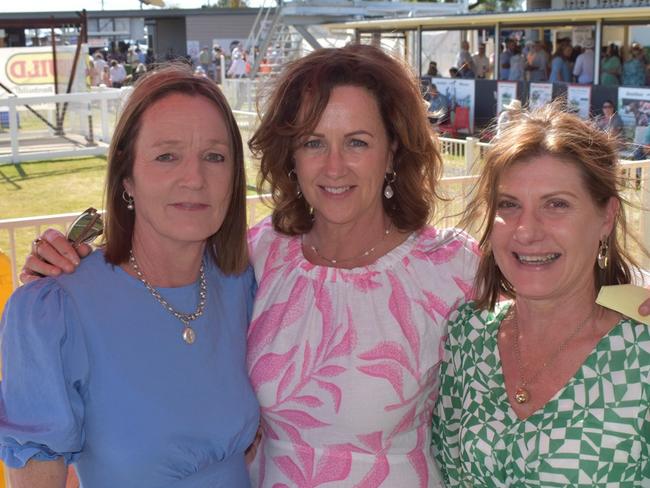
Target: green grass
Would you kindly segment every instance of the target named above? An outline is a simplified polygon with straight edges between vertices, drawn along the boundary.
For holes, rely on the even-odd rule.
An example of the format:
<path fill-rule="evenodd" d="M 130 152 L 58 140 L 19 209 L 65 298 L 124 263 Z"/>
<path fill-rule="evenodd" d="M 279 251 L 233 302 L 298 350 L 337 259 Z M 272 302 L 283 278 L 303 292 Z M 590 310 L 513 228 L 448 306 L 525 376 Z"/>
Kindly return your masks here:
<path fill-rule="evenodd" d="M 16 218 L 82 211 L 89 206 L 102 207 L 104 179 L 106 168 L 106 158 L 85 158 L 81 159 L 24 163 L 17 165 L 0 165 L 0 219 Z"/>

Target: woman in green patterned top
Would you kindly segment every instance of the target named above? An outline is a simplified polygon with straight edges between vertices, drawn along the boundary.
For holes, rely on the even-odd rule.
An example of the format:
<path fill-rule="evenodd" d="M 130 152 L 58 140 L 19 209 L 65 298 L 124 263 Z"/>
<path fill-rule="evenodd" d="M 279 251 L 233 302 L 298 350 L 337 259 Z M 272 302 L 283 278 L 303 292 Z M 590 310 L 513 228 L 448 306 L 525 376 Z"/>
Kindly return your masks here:
<path fill-rule="evenodd" d="M 475 222 L 483 215 L 482 254 L 476 281 L 476 301 L 463 306 L 450 326 L 445 362 L 441 369 L 441 392 L 434 421 L 434 446 L 449 487 L 650 487 L 650 334 L 647 326 L 594 303 L 600 286 L 629 283 L 639 270 L 622 244 L 629 237 L 626 231 L 616 146 L 594 127 L 552 104 L 531 114 L 525 114 L 500 137 L 487 156 L 476 198 L 468 210 L 468 222 Z"/>

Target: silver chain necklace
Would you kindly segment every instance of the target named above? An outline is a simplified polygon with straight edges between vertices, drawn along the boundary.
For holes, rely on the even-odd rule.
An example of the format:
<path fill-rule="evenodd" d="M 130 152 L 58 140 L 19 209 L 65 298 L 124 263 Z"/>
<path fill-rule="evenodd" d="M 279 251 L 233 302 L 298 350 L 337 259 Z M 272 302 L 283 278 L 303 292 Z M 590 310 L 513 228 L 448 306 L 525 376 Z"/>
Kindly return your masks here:
<path fill-rule="evenodd" d="M 515 401 L 519 404 L 526 404 L 530 399 L 531 395 L 528 389 L 528 385 L 534 384 L 539 378 L 541 374 L 565 350 L 568 345 L 579 333 L 595 314 L 597 306 L 594 306 L 588 315 L 574 330 L 552 353 L 550 356 L 534 374 L 528 379 L 524 378 L 519 343 L 519 332 L 517 315 L 514 303 L 507 314 L 511 321 L 514 332 L 514 349 L 519 375 L 519 381 L 514 396 Z"/>
<path fill-rule="evenodd" d="M 190 325 L 191 322 L 201 317 L 204 312 L 207 296 L 207 282 L 205 276 L 204 262 L 201 262 L 199 284 L 199 302 L 196 311 L 188 314 L 176 311 L 169 303 L 145 278 L 137 263 L 136 259 L 132 250 L 129 250 L 129 263 L 140 280 L 155 299 L 171 314 L 182 322 L 184 327 L 182 333 L 183 340 L 188 344 L 193 344 L 196 339 L 196 334 Z"/>
<path fill-rule="evenodd" d="M 391 231 L 391 226 L 385 229 L 381 240 L 369 249 L 358 255 L 353 257 L 341 259 L 331 259 L 326 257 L 322 255 L 314 245 L 307 245 L 313 252 L 316 256 L 332 265 L 354 261 L 369 256 L 374 253 L 376 249 L 387 237 Z M 302 245 L 305 245 L 304 240 Z"/>

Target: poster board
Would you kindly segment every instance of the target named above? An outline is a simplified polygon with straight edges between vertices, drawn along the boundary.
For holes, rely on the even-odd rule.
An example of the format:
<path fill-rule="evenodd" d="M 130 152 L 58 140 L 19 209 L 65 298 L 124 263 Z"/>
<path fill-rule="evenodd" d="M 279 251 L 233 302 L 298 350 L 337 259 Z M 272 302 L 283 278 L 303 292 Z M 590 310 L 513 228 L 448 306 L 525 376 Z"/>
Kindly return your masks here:
<path fill-rule="evenodd" d="M 552 101 L 552 91 L 553 87 L 552 83 L 530 83 L 529 94 L 529 99 L 528 103 L 529 109 L 533 109 L 540 108 Z"/>
<path fill-rule="evenodd" d="M 636 87 L 619 87 L 618 92 L 618 113 L 622 120 L 624 127 L 623 131 L 625 139 L 639 143 L 642 142 L 643 136 L 646 133 L 644 128 L 650 125 L 650 88 Z"/>
<path fill-rule="evenodd" d="M 449 110 L 451 115 L 458 106 L 469 109 L 469 134 L 473 134 L 474 128 L 475 98 L 475 80 L 471 79 L 451 78 L 432 78 L 432 83 L 436 85 L 438 92 L 445 96 L 449 102 Z"/>
<path fill-rule="evenodd" d="M 567 107 L 570 112 L 573 112 L 583 119 L 590 119 L 591 93 L 592 85 L 570 84 L 567 88 Z"/>
<path fill-rule="evenodd" d="M 506 105 L 509 105 L 511 101 L 517 98 L 517 82 L 511 81 L 497 81 L 497 107 L 496 111 L 498 116 Z"/>

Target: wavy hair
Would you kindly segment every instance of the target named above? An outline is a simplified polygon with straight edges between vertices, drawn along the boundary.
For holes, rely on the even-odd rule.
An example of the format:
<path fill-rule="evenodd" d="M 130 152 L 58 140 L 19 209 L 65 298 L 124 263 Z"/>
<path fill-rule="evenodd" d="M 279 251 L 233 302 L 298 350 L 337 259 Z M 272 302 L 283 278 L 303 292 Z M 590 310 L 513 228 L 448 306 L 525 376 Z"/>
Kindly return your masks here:
<path fill-rule="evenodd" d="M 341 48 L 319 49 L 289 64 L 278 80 L 265 108 L 261 122 L 249 143 L 250 150 L 260 161 L 259 190 L 270 190 L 273 207 L 272 222 L 278 232 L 289 235 L 308 233 L 313 223 L 308 202 L 297 195 L 296 183 L 289 175 L 294 166 L 293 155 L 299 140 L 315 128 L 328 103 L 331 92 L 335 87 L 347 85 L 366 88 L 376 100 L 390 143 L 397 143 L 392 166 L 397 174 L 395 182 L 391 184 L 395 191 L 392 200 L 383 200 L 384 209 L 395 227 L 404 231 L 414 231 L 424 226 L 432 215 L 437 197 L 436 186 L 442 171 L 442 160 L 430 126 L 416 77 L 405 64 L 372 45 L 351 44 Z"/>

